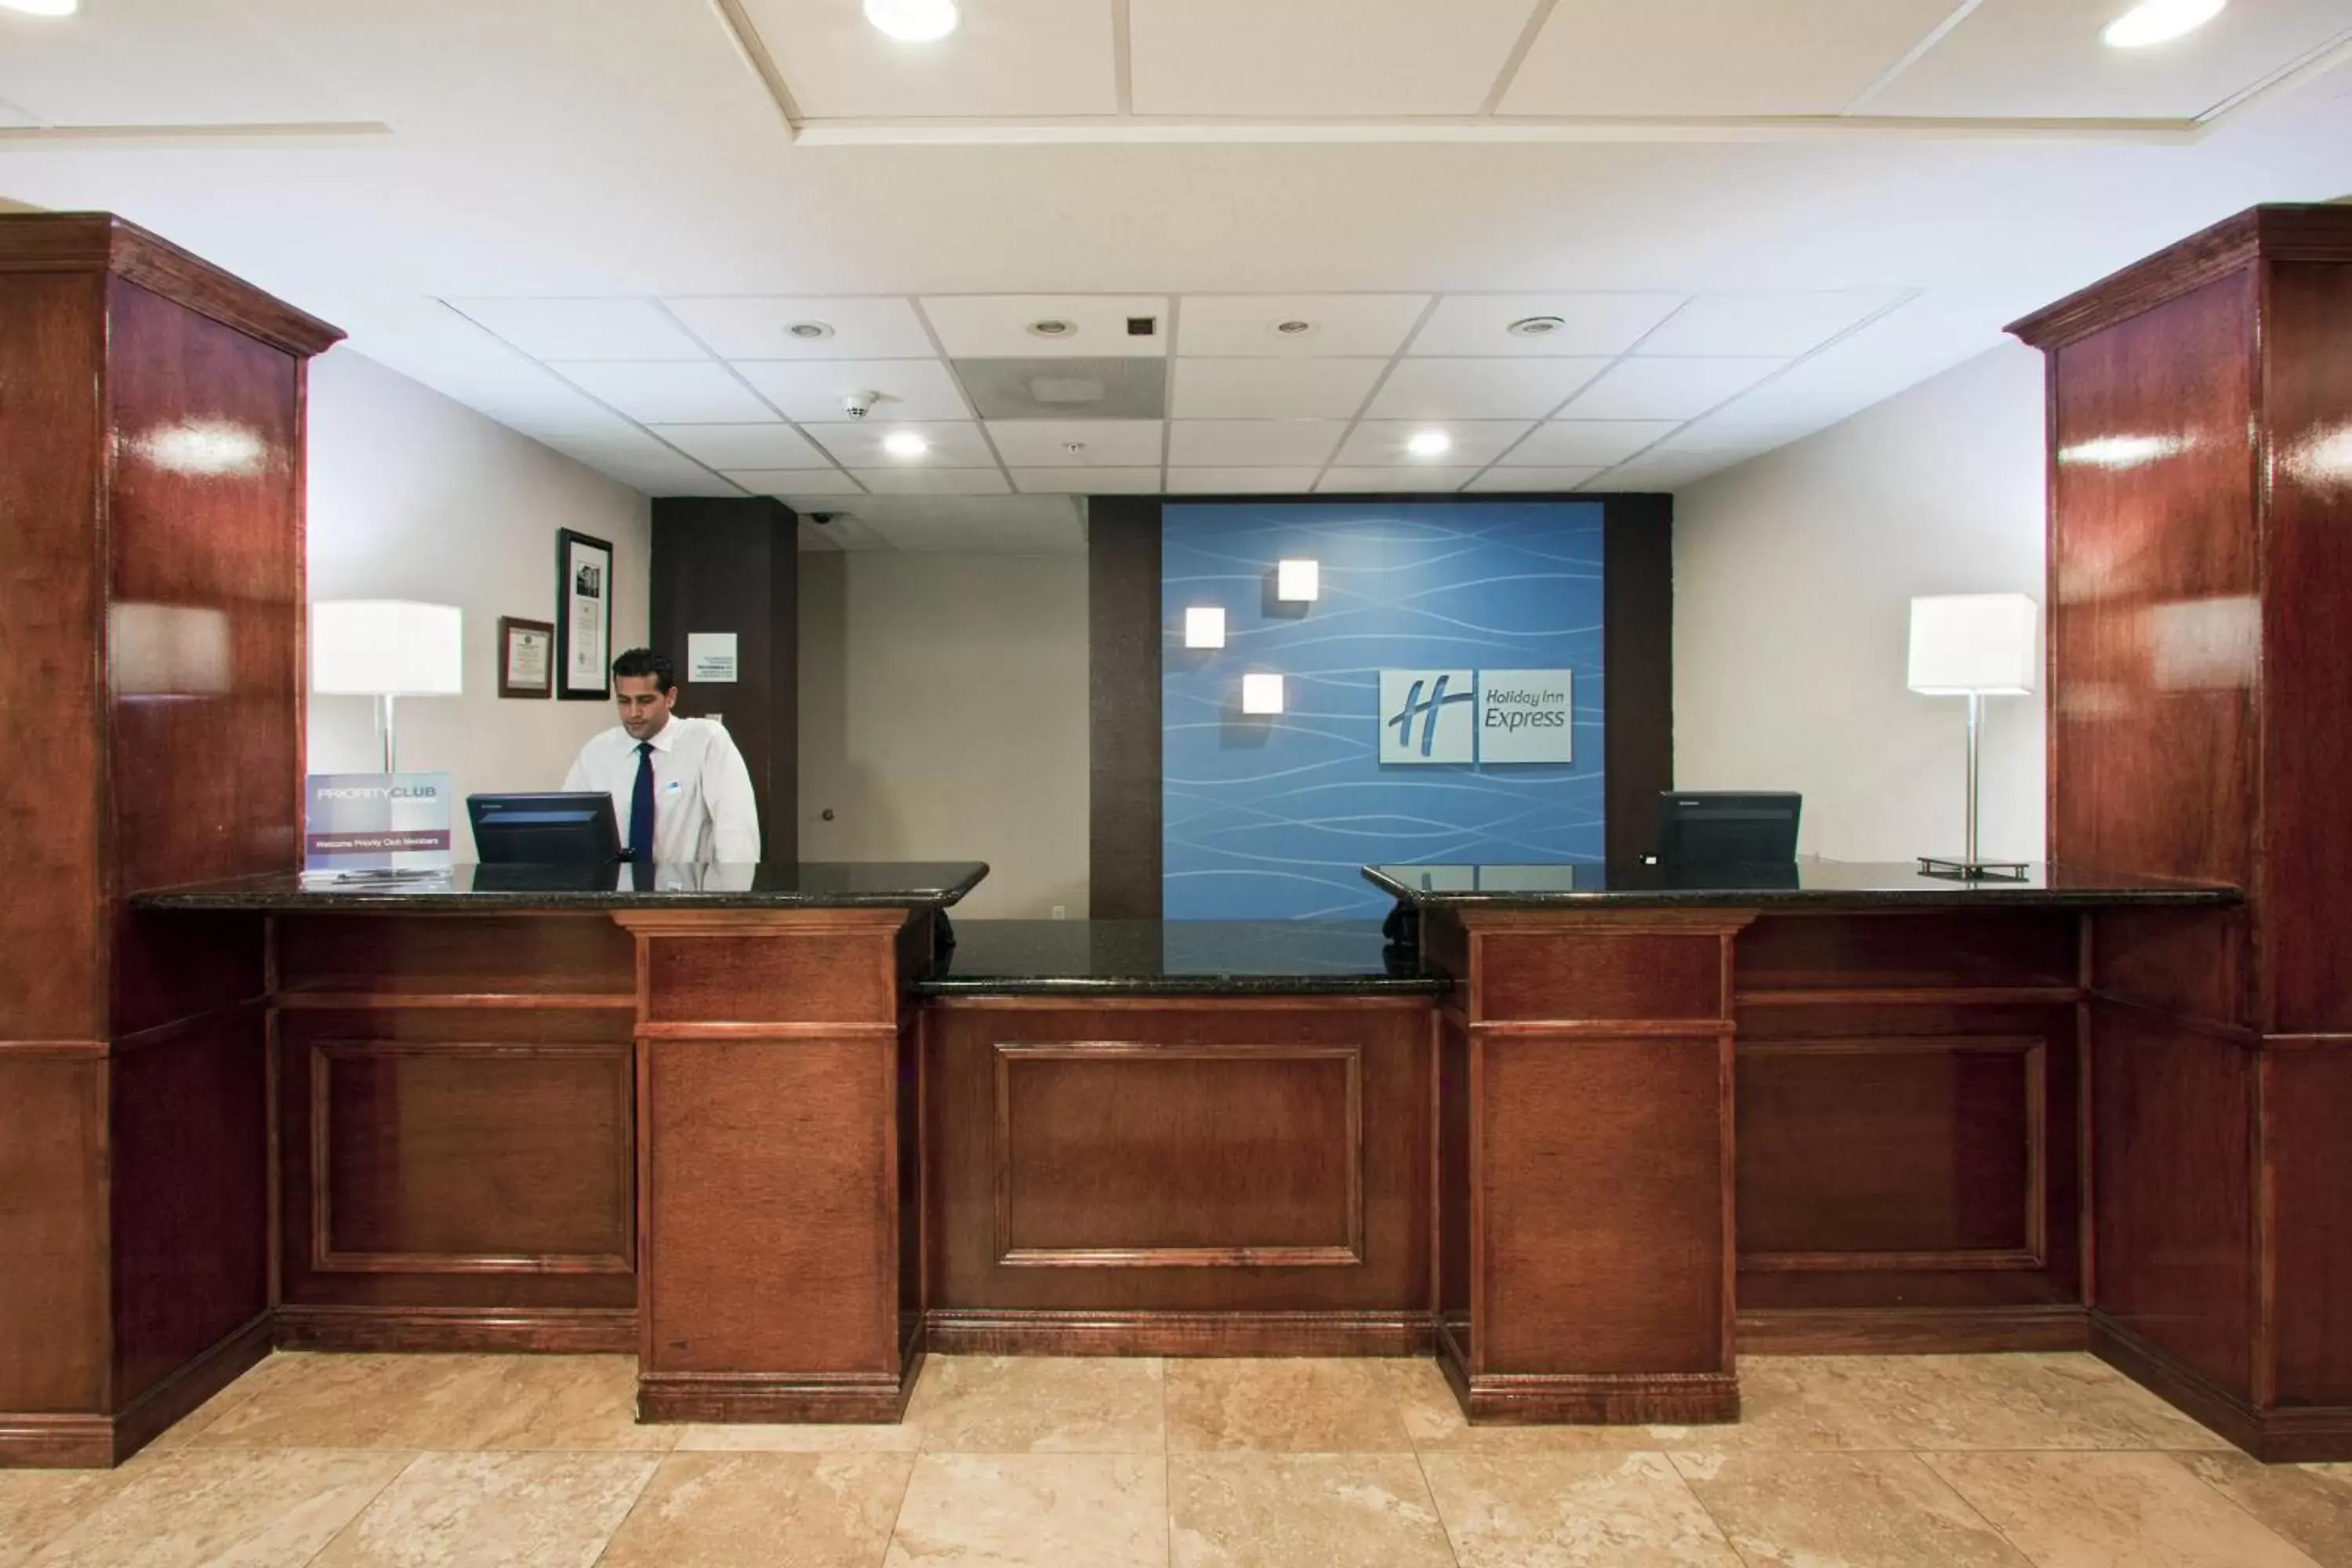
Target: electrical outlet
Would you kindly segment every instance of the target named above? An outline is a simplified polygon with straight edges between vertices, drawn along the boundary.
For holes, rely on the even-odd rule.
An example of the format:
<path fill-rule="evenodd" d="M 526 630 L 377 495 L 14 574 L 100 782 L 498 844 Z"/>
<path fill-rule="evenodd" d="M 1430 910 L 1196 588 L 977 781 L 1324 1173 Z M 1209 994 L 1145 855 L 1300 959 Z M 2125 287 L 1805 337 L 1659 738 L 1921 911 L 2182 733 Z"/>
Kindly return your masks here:
<path fill-rule="evenodd" d="M 1057 904 L 1052 907 L 1051 913 L 1051 918 L 1055 921 L 1063 921 L 1066 919 L 1066 906 Z"/>

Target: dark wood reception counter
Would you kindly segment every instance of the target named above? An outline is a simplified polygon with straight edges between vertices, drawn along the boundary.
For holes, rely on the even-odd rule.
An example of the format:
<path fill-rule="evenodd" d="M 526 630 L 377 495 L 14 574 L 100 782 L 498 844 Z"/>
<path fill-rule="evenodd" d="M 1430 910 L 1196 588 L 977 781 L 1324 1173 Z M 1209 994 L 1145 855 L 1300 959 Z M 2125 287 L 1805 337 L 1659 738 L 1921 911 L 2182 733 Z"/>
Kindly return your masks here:
<path fill-rule="evenodd" d="M 249 1216 L 268 1264 L 264 1324 L 178 1384 L 190 1403 L 274 1343 L 321 1349 L 633 1351 L 646 1420 L 891 1421 L 926 1352 L 1438 1355 L 1474 1420 L 1679 1423 L 1738 1417 L 1734 1352 L 2078 1348 L 2089 1344 L 2084 1017 L 2103 971 L 2140 962 L 2163 921 L 2228 920 L 2239 896 L 2227 888 L 2054 871 L 2022 884 L 1954 885 L 1894 868 L 1807 862 L 1783 875 L 1679 880 L 1651 868 L 1408 867 L 1368 870 L 1404 908 L 1377 925 L 948 921 L 982 866 L 659 868 L 648 878 L 482 868 L 424 886 L 316 887 L 282 876 L 152 893 L 133 900 L 145 940 L 254 953 L 256 1148 L 272 1212 Z M 144 1436 L 97 1425 L 49 1458 L 101 1463 Z"/>

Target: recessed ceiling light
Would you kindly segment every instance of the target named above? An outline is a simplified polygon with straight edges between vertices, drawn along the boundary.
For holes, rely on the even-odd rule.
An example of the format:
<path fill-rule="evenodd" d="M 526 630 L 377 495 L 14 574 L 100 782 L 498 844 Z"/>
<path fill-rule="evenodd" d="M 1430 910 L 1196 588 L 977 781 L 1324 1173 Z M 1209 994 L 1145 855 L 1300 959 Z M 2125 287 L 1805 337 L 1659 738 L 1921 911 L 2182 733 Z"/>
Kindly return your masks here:
<path fill-rule="evenodd" d="M 955 0 L 864 0 L 863 12 L 869 23 L 884 34 L 899 41 L 924 42 L 938 40 L 954 31 L 960 17 Z"/>
<path fill-rule="evenodd" d="M 1565 324 L 1561 318 L 1554 316 L 1534 316 L 1512 321 L 1507 329 L 1511 334 L 1529 338 L 1538 338 L 1548 336 L 1560 330 Z"/>
<path fill-rule="evenodd" d="M 1299 319 L 1288 319 L 1274 322 L 1273 330 L 1278 334 L 1286 336 L 1297 336 L 1307 334 L 1313 331 L 1314 325 L 1311 321 Z"/>
<path fill-rule="evenodd" d="M 1026 329 L 1030 334 L 1044 338 L 1055 339 L 1072 336 L 1076 331 L 1076 325 L 1067 320 L 1057 318 L 1044 318 L 1029 323 Z"/>
<path fill-rule="evenodd" d="M 929 443 L 919 435 L 910 431 L 897 431 L 886 437 L 883 445 L 886 451 L 892 457 L 903 459 L 910 459 L 921 457 L 929 450 Z"/>
<path fill-rule="evenodd" d="M 79 8 L 79 0 L 0 0 L 0 7 L 28 15 L 42 16 L 63 16 L 75 14 Z"/>
<path fill-rule="evenodd" d="M 1428 429 L 1414 433 L 1406 442 L 1407 449 L 1412 456 L 1420 458 L 1434 458 L 1444 455 L 1452 449 L 1453 440 L 1449 434 L 1442 429 Z"/>
<path fill-rule="evenodd" d="M 2226 0 L 2144 0 L 2138 5 L 2109 23 L 2101 33 L 2103 42 L 2113 47 L 2130 48 L 2147 47 L 2179 37 L 2209 22 L 2225 7 Z"/>
<path fill-rule="evenodd" d="M 810 320 L 792 322 L 784 329 L 788 335 L 803 340 L 817 340 L 828 338 L 834 335 L 834 330 L 829 324 L 820 321 Z"/>

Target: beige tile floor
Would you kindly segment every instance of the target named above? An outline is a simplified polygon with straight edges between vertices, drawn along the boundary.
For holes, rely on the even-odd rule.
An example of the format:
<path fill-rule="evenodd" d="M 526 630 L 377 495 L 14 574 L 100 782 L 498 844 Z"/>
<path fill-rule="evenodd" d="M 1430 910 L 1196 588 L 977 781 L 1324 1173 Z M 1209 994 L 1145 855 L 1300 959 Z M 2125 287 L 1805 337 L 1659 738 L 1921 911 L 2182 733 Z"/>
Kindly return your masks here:
<path fill-rule="evenodd" d="M 631 1423 L 633 1365 L 625 1358 L 275 1355 L 131 1464 L 110 1473 L 0 1472 L 0 1567 L 319 1568 L 1566 1568 L 1584 1564 L 1767 1568 L 2352 1568 L 2352 1467 L 2262 1467 L 2086 1356 L 1757 1359 L 1742 1363 L 1748 1417 L 1735 1428 L 1467 1428 L 1432 1365 L 1415 1362 L 932 1359 L 905 1424 L 895 1427 L 643 1427 Z"/>

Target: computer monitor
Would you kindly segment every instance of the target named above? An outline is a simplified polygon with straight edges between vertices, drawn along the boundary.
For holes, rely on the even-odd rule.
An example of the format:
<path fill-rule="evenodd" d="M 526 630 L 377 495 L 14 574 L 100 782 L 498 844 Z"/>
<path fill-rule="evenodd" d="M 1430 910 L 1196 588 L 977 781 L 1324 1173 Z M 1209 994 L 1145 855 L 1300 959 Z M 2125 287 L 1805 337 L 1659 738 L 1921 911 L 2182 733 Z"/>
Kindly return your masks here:
<path fill-rule="evenodd" d="M 622 858 L 622 848 L 612 796 L 603 791 L 530 794 L 479 794 L 467 796 L 467 807 L 478 859 L 484 865 L 527 865 L 610 866 Z"/>
<path fill-rule="evenodd" d="M 1801 799 L 1798 794 L 1670 791 L 1661 794 L 1657 838 L 1658 863 L 1669 868 L 1753 868 L 1784 866 L 1794 861 Z"/>

